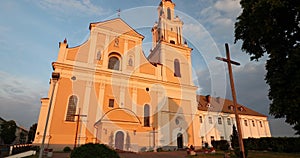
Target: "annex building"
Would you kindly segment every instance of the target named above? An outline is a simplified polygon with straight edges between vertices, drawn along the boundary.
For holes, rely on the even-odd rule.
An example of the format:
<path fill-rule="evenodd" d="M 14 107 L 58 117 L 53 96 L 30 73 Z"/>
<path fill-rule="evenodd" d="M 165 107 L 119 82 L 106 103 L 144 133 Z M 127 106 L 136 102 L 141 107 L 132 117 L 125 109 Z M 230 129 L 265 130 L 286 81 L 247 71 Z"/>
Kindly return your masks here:
<path fill-rule="evenodd" d="M 37 130 L 34 144 L 41 144 L 49 106 L 51 105 L 45 144 L 50 148 L 61 149 L 67 146 L 72 147 L 91 142 L 96 143 L 103 143 L 117 149 L 139 152 L 159 147 L 172 149 L 183 148 L 188 145 L 193 145 L 197 148 L 202 146 L 203 142 L 211 143 L 211 140 L 228 139 L 232 132 L 232 126 L 235 122 L 231 101 L 225 99 L 200 96 L 196 94 L 196 88 L 192 81 L 191 54 L 192 50 L 183 39 L 182 32 L 183 23 L 180 18 L 174 15 L 175 4 L 170 0 L 162 0 L 158 7 L 158 22 L 153 25 L 152 32 L 153 46 L 147 58 L 142 51 L 142 43 L 144 36 L 133 29 L 122 19 L 118 18 L 89 24 L 90 35 L 87 41 L 79 46 L 73 47 L 68 47 L 67 39 L 60 43 L 57 61 L 52 64 L 54 73 L 59 74 L 59 81 L 51 81 L 47 98 L 42 98 Z M 271 137 L 267 117 L 244 106 L 239 105 L 244 138 L 253 137 Z"/>

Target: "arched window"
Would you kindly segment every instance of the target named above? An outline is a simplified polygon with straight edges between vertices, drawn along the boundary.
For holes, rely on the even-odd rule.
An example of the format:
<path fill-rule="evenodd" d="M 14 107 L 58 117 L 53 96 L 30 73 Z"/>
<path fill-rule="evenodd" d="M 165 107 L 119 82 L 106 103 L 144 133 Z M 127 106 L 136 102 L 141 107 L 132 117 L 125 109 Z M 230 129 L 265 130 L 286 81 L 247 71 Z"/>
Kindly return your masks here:
<path fill-rule="evenodd" d="M 116 70 L 120 70 L 120 59 L 115 55 L 110 55 L 108 65 L 108 69 Z"/>
<path fill-rule="evenodd" d="M 174 72 L 175 70 L 174 75 L 176 77 L 181 77 L 180 68 L 180 63 L 178 59 L 175 59 L 174 62 Z"/>
<path fill-rule="evenodd" d="M 144 126 L 149 127 L 150 125 L 150 108 L 148 104 L 147 103 L 144 107 Z"/>
<path fill-rule="evenodd" d="M 66 117 L 66 121 L 73 121 L 75 120 L 76 108 L 78 99 L 77 98 L 75 95 L 73 95 L 69 97 L 68 108 Z"/>
<path fill-rule="evenodd" d="M 170 8 L 167 8 L 167 19 L 171 20 L 171 12 Z"/>

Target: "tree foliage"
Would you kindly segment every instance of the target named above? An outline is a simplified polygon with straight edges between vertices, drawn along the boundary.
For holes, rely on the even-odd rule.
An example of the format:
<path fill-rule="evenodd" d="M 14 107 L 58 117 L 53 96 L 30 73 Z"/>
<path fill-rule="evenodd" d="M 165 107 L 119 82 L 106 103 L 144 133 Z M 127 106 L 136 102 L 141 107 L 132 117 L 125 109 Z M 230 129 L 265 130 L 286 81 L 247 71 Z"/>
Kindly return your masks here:
<path fill-rule="evenodd" d="M 36 123 L 32 125 L 29 130 L 28 137 L 28 143 L 32 143 L 34 140 L 37 127 L 37 123 Z"/>
<path fill-rule="evenodd" d="M 242 50 L 251 56 L 251 60 L 258 60 L 267 53 L 268 57 L 266 67 L 267 73 L 265 77 L 266 83 L 270 85 L 269 94 L 269 98 L 271 101 L 269 113 L 277 118 L 285 118 L 287 123 L 291 124 L 296 131 L 296 134 L 300 134 L 300 96 L 299 98 L 300 90 L 300 0 L 241 0 L 240 4 L 241 4 L 243 10 L 241 14 L 237 19 L 235 26 L 235 42 L 242 39 Z"/>
<path fill-rule="evenodd" d="M 239 147 L 238 136 L 238 135 L 235 125 L 233 125 L 232 130 L 232 135 L 230 136 L 231 146 L 233 148 L 238 148 Z"/>
<path fill-rule="evenodd" d="M 17 127 L 15 121 L 11 120 L 9 121 L 3 122 L 1 126 L 0 132 L 0 136 L 3 140 L 5 144 L 10 144 L 14 141 L 16 137 L 15 132 L 16 134 L 16 129 Z"/>

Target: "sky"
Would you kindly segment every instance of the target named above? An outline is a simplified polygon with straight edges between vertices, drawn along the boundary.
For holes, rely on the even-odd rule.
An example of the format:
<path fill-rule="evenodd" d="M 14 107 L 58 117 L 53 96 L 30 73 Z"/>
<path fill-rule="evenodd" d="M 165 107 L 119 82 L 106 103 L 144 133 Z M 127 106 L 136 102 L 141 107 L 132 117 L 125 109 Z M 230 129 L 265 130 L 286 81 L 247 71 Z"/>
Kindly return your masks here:
<path fill-rule="evenodd" d="M 125 1 L 113 0 L 1 0 L 0 6 L 0 116 L 6 120 L 15 120 L 18 125 L 28 129 L 33 124 L 37 122 L 41 104 L 40 98 L 47 97 L 52 69 L 51 64 L 56 60 L 59 48 L 57 44 L 66 38 L 70 47 L 75 47 L 86 41 L 89 36 L 89 24 L 119 17 L 116 10 L 121 9 L 120 17 L 133 28 L 145 36 L 143 43 L 143 49 L 147 57 L 151 48 L 151 28 L 157 19 L 157 7 L 161 0 L 129 0 Z M 258 61 L 250 61 L 250 57 L 241 50 L 241 42 L 234 43 L 234 25 L 236 18 L 242 11 L 238 0 L 172 0 L 176 5 L 175 12 L 184 22 L 183 31 L 184 37 L 193 51 L 192 55 L 193 75 L 194 82 L 198 87 L 197 94 L 219 96 L 231 99 L 231 94 L 226 65 L 220 61 L 214 60 L 216 56 L 225 57 L 225 43 L 229 44 L 232 59 L 241 63 L 241 66 L 233 66 L 233 70 L 238 103 L 239 103 L 268 116 L 272 136 L 294 136 L 295 132 L 290 125 L 284 123 L 284 119 L 275 119 L 268 114 L 269 108 L 268 92 L 269 88 L 264 79 L 266 73 L 265 64 L 268 57 L 264 57 Z"/>

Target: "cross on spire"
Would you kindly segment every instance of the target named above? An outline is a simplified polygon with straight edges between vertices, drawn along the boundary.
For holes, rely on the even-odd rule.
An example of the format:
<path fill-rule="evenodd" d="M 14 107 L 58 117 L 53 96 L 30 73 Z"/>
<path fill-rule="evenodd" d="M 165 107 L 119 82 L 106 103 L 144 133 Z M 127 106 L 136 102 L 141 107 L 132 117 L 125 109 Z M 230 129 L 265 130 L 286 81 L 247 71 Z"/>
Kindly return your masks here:
<path fill-rule="evenodd" d="M 119 9 L 115 11 L 117 11 L 117 15 L 120 19 L 121 12 L 121 9 L 119 8 Z"/>

